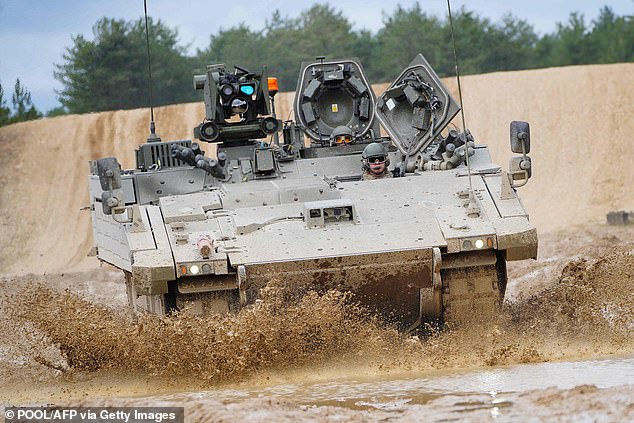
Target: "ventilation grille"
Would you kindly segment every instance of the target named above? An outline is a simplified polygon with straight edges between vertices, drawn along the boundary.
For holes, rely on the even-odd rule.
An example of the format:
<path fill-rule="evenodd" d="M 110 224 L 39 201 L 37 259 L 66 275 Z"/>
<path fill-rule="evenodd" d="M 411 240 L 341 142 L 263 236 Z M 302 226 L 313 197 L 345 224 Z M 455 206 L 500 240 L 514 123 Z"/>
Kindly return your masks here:
<path fill-rule="evenodd" d="M 142 145 L 136 150 L 137 166 L 138 169 L 147 170 L 156 165 L 160 168 L 170 168 L 184 166 L 188 165 L 171 156 L 171 144 L 177 144 L 186 147 L 191 146 L 191 140 L 180 140 L 178 141 L 172 141 L 148 143 Z"/>

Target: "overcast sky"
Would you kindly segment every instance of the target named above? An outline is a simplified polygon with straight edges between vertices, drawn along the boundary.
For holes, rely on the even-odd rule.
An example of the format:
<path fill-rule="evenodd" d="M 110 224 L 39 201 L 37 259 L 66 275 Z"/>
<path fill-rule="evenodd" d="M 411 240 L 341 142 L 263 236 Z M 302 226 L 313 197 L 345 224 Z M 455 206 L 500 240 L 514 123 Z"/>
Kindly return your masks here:
<path fill-rule="evenodd" d="M 0 81 L 9 100 L 17 76 L 31 92 L 33 101 L 38 109 L 45 111 L 59 105 L 55 91 L 62 87 L 53 77 L 54 63 L 61 63 L 64 49 L 72 44 L 71 35 L 83 34 L 92 39 L 92 25 L 103 16 L 133 20 L 143 16 L 143 0 L 0 0 Z M 190 44 L 192 53 L 207 46 L 210 35 L 222 28 L 229 28 L 242 22 L 256 30 L 262 28 L 274 9 L 279 9 L 283 15 L 294 17 L 316 2 L 305 0 L 256 1 L 252 0 L 207 1 L 198 0 L 148 0 L 149 15 L 179 30 L 181 45 Z M 554 31 L 557 22 L 565 22 L 570 12 L 579 11 L 589 20 L 595 18 L 603 5 L 608 5 L 619 15 L 631 15 L 634 11 L 634 0 L 607 0 L 603 1 L 569 0 L 452 0 L 452 9 L 456 10 L 462 5 L 497 22 L 507 12 L 530 21 L 540 34 Z M 394 2 L 383 0 L 340 0 L 327 2 L 353 22 L 355 29 L 365 28 L 374 32 L 381 27 L 384 13 L 391 14 L 398 4 L 409 9 L 415 0 L 402 0 Z M 446 14 L 446 0 L 420 0 L 422 9 L 438 16 Z"/>

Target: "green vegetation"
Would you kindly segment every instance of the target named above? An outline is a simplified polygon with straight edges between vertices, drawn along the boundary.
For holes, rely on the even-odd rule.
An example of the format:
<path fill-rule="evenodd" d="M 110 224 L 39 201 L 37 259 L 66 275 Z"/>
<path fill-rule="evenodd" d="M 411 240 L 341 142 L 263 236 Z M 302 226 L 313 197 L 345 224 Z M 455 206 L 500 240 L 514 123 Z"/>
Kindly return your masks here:
<path fill-rule="evenodd" d="M 55 76 L 64 86 L 60 93 L 60 103 L 71 113 L 75 113 L 144 107 L 149 104 L 148 73 L 145 26 L 143 19 L 131 22 L 106 18 L 101 18 L 93 28 L 94 40 L 89 41 L 83 35 L 73 36 L 73 46 L 67 49 L 63 57 L 64 63 L 56 66 Z M 193 100 L 191 76 L 192 61 L 185 54 L 186 48 L 178 45 L 177 31 L 169 28 L 160 21 L 155 23 L 149 20 L 150 46 L 152 57 L 154 105 L 161 105 Z"/>
<path fill-rule="evenodd" d="M 453 75 L 454 71 L 448 19 L 424 13 L 419 3 L 410 8 L 397 7 L 391 15 L 385 15 L 383 25 L 375 32 L 353 29 L 351 20 L 331 6 L 316 4 L 296 17 L 283 16 L 280 11 L 275 11 L 262 30 L 254 31 L 243 24 L 211 34 L 208 46 L 191 56 L 187 55 L 187 46 L 179 45 L 178 32 L 159 21 L 150 20 L 149 36 L 152 60 L 154 106 L 199 100 L 201 95 L 192 88 L 192 70 L 203 72 L 207 63 L 239 64 L 255 71 L 266 63 L 270 75 L 277 75 L 282 91 L 294 90 L 300 63 L 318 56 L 336 57 L 359 57 L 372 83 L 390 81 L 419 52 L 423 53 L 441 76 Z M 499 22 L 494 22 L 462 7 L 454 15 L 455 36 L 461 72 L 466 74 L 567 65 L 634 61 L 634 17 L 617 15 L 605 5 L 597 18 L 589 23 L 579 13 L 571 13 L 567 22 L 559 23 L 555 32 L 539 36 L 530 23 L 509 14 Z M 143 19 L 130 22 L 102 17 L 93 28 L 94 40 L 89 40 L 82 35 L 73 36 L 72 46 L 67 48 L 61 64 L 56 65 L 55 77 L 64 85 L 59 94 L 60 106 L 48 112 L 48 117 L 62 114 L 144 107 L 149 105 L 145 25 Z M 30 94 L 17 83 L 13 114 L 5 104 L 0 86 L 0 125 L 41 116 L 31 103 Z"/>
<path fill-rule="evenodd" d="M 35 107 L 32 103 L 31 97 L 31 93 L 23 86 L 18 78 L 15 84 L 12 96 L 12 109 L 7 106 L 2 85 L 0 85 L 0 126 L 35 119 L 41 117 L 42 115 Z"/>
<path fill-rule="evenodd" d="M 409 9 L 398 6 L 392 15 L 385 15 L 383 26 L 374 34 L 365 30 L 353 31 L 350 21 L 339 12 L 328 5 L 315 5 L 295 18 L 282 18 L 279 11 L 275 12 L 262 31 L 253 31 L 243 25 L 222 31 L 210 38 L 209 46 L 196 54 L 195 61 L 201 70 L 206 63 L 240 64 L 256 69 L 263 63 L 267 64 L 270 73 L 279 77 L 281 90 L 294 90 L 300 62 L 322 55 L 330 57 L 359 57 L 373 83 L 391 81 L 417 53 L 422 52 L 442 77 L 454 74 L 449 20 L 425 13 L 417 3 Z M 496 24 L 474 12 L 462 8 L 454 14 L 455 39 L 461 72 L 467 74 L 579 64 L 625 62 L 634 61 L 634 18 L 630 16 L 617 16 L 606 6 L 600 10 L 598 18 L 587 25 L 582 15 L 571 13 L 567 23 L 559 23 L 553 33 L 539 36 L 528 21 L 509 15 Z"/>
<path fill-rule="evenodd" d="M 6 101 L 4 98 L 4 88 L 3 90 L 1 83 L 0 86 L 0 126 L 7 125 L 10 121 L 11 110 L 6 105 Z"/>

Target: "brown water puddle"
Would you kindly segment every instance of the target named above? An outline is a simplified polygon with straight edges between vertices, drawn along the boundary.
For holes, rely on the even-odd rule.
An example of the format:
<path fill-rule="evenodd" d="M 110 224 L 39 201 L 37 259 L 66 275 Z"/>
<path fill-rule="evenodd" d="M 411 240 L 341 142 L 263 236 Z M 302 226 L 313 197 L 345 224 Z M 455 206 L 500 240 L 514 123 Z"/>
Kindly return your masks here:
<path fill-rule="evenodd" d="M 185 402 L 194 399 L 210 399 L 232 402 L 255 398 L 280 398 L 298 404 L 323 406 L 330 405 L 356 409 L 404 410 L 414 405 L 421 405 L 444 396 L 465 396 L 464 409 L 481 406 L 493 409 L 510 406 L 514 403 L 508 397 L 519 393 L 549 388 L 568 389 L 582 385 L 593 385 L 599 388 L 608 388 L 630 384 L 634 381 L 634 358 L 612 358 L 608 359 L 570 362 L 553 362 L 519 365 L 471 371 L 442 371 L 412 378 L 377 377 L 369 378 L 343 378 L 339 380 L 326 382 L 296 382 L 257 387 L 245 385 L 199 392 L 160 396 L 161 399 Z M 474 402 L 467 399 L 478 394 L 484 394 L 490 398 L 489 403 Z"/>

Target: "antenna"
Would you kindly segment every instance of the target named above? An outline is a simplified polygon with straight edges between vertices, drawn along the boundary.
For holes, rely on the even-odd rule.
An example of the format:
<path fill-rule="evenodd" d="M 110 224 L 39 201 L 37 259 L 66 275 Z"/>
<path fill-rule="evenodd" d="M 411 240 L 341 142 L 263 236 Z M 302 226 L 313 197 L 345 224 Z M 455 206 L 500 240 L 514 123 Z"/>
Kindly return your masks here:
<path fill-rule="evenodd" d="M 153 106 L 152 83 L 151 60 L 150 52 L 149 35 L 149 30 L 147 8 L 147 0 L 144 0 L 145 23 L 146 31 L 146 41 L 148 64 L 149 86 L 149 98 L 151 118 L 150 123 L 150 134 L 148 138 L 147 137 L 147 142 L 159 142 L 161 141 L 160 137 L 156 134 L 155 129 L 154 115 Z"/>
<path fill-rule="evenodd" d="M 317 126 L 317 130 L 319 137 L 319 141 L 322 146 L 323 146 L 324 142 L 323 138 L 319 124 L 319 121 L 316 122 Z M 325 56 L 319 56 L 315 59 L 320 61 L 320 69 L 323 74 L 324 71 L 324 64 Z"/>
<path fill-rule="evenodd" d="M 465 138 L 466 160 L 469 184 L 469 204 L 467 212 L 468 216 L 478 216 L 480 212 L 479 206 L 477 204 L 474 193 L 472 179 L 469 156 L 469 151 L 468 140 L 466 137 L 466 126 L 464 113 L 463 100 L 461 91 L 460 76 L 457 57 L 453 23 L 450 2 L 450 0 L 447 0 L 447 4 L 453 50 L 455 69 L 456 74 L 459 98 L 462 124 L 462 134 Z"/>

